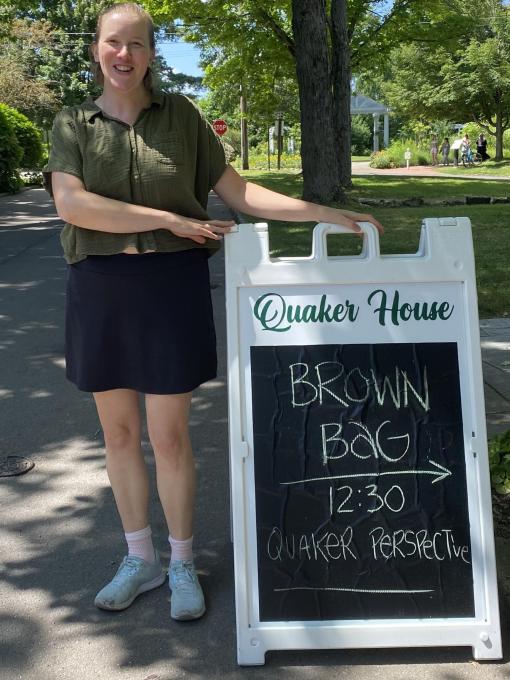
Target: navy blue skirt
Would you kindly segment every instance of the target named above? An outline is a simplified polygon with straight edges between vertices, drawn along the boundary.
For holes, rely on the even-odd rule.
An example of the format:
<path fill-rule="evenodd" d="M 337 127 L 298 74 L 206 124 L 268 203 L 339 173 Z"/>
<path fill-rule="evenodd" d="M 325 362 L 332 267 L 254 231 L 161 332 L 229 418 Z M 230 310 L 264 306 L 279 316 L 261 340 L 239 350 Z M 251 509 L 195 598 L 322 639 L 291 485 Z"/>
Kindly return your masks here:
<path fill-rule="evenodd" d="M 206 249 L 191 249 L 174 253 L 152 253 L 137 255 L 120 254 L 108 256 L 88 256 L 84 261 L 68 266 L 66 313 L 66 375 L 81 391 L 93 392 L 126 388 L 149 394 L 177 394 L 191 391 L 216 375 L 216 341 L 211 300 L 207 253 Z"/>

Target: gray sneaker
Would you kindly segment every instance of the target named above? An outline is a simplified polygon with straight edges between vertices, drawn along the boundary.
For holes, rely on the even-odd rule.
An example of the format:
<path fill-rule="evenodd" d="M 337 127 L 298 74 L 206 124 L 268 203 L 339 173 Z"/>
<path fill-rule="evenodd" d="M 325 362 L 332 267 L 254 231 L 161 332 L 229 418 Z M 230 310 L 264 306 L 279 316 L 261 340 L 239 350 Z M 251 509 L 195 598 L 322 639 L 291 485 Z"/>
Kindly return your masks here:
<path fill-rule="evenodd" d="M 172 592 L 171 599 L 171 618 L 178 620 L 190 620 L 200 618 L 205 612 L 205 606 L 203 592 L 196 573 L 193 560 L 176 560 L 170 562 L 169 571 L 169 586 Z"/>
<path fill-rule="evenodd" d="M 114 578 L 97 594 L 94 603 L 98 608 L 109 610 L 122 610 L 130 606 L 136 597 L 142 593 L 162 585 L 166 578 L 160 562 L 159 554 L 155 551 L 156 560 L 153 565 L 136 556 L 125 556 Z"/>

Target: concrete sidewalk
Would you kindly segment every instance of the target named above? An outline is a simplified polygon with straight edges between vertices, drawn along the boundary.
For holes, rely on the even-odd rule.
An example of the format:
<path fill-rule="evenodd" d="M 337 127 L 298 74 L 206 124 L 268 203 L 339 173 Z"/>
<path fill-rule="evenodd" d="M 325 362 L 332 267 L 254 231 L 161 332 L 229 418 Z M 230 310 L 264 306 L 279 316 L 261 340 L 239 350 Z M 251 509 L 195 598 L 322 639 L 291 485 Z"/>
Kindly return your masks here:
<path fill-rule="evenodd" d="M 165 586 L 139 597 L 128 611 L 113 613 L 97 610 L 92 603 L 96 591 L 112 576 L 124 553 L 123 536 L 105 471 L 101 432 L 91 397 L 78 391 L 64 379 L 63 332 L 65 265 L 58 238 L 61 225 L 45 192 L 39 188 L 0 198 L 0 457 L 19 455 L 33 459 L 37 466 L 25 476 L 0 479 L 2 522 L 0 530 L 0 680 L 172 680 L 176 678 L 273 678 L 277 672 L 281 680 L 345 678 L 393 680 L 419 677 L 423 680 L 503 679 L 509 677 L 508 653 L 502 663 L 474 663 L 470 649 L 458 648 L 284 652 L 269 652 L 264 668 L 238 668 L 236 660 L 233 566 L 229 512 L 224 282 L 222 256 L 211 259 L 212 294 L 217 325 L 220 364 L 218 378 L 198 389 L 192 402 L 191 433 L 197 460 L 198 488 L 196 531 L 197 560 L 207 597 L 208 613 L 202 620 L 184 624 L 169 620 L 169 593 Z M 489 431 L 494 432 L 510 427 L 510 319 L 481 321 L 482 346 Z M 151 508 L 153 534 L 165 560 L 169 558 L 164 518 L 154 499 Z M 508 649 L 508 613 L 502 597 L 502 621 L 504 649 Z M 499 541 L 500 565 L 508 565 L 508 541 Z M 226 216 L 225 209 L 214 196 L 210 208 L 215 217 Z M 144 448 L 154 486 L 154 466 L 145 432 Z"/>

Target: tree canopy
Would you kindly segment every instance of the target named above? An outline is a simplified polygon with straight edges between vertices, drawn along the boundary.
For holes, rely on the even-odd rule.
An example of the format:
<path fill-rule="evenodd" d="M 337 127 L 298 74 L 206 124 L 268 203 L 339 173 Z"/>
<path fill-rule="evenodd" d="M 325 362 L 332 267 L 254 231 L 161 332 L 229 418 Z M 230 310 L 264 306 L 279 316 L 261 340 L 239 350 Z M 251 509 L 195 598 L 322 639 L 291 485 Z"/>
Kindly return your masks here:
<path fill-rule="evenodd" d="M 306 156 L 327 144 L 337 156 L 330 166 L 338 165 L 338 181 L 346 187 L 350 182 L 350 163 L 349 84 L 352 72 L 356 75 L 376 72 L 395 46 L 410 38 L 427 40 L 431 29 L 424 22 L 432 10 L 439 16 L 445 0 L 394 0 L 391 4 L 384 0 L 319 0 L 308 3 L 291 0 L 146 0 L 145 4 L 160 24 L 166 26 L 171 33 L 199 45 L 205 72 L 204 85 L 209 88 L 208 106 L 216 105 L 217 115 L 227 116 L 231 120 L 238 120 L 237 106 L 240 86 L 247 100 L 249 121 L 268 124 L 274 120 L 276 111 L 283 111 L 288 122 L 295 122 L 300 112 L 301 120 L 303 165 L 307 162 Z M 300 82 L 296 70 L 304 33 L 296 40 L 296 11 L 307 12 L 308 31 L 314 31 L 308 47 L 322 54 L 310 60 L 307 69 L 313 62 L 318 68 L 318 59 L 324 63 L 323 82 L 316 81 L 316 94 L 310 80 L 302 73 Z M 324 99 L 331 91 L 334 100 L 331 105 L 317 102 L 317 115 L 306 114 L 307 122 L 303 125 L 303 109 L 319 91 Z M 319 109 L 324 106 L 331 109 L 329 115 L 336 117 L 331 126 L 318 120 L 322 115 Z M 303 136 L 313 135 L 317 138 L 311 144 L 303 143 Z M 320 199 L 328 200 L 326 193 Z"/>
<path fill-rule="evenodd" d="M 381 94 L 395 112 L 422 120 L 441 118 L 456 122 L 475 121 L 496 139 L 496 160 L 501 160 L 503 153 L 503 132 L 510 127 L 510 11 L 506 3 L 501 0 L 451 0 L 438 14 L 429 13 L 430 36 L 428 41 L 416 40 L 393 50 L 385 73 L 377 80 Z M 447 31 L 443 40 L 443 30 Z"/>
<path fill-rule="evenodd" d="M 88 48 L 93 39 L 98 15 L 103 9 L 111 5 L 110 0 L 48 0 L 43 3 L 29 0 L 0 4 L 0 101 L 27 113 L 41 122 L 52 117 L 55 111 L 62 106 L 75 104 L 99 93 L 91 75 Z M 163 87 L 174 91 L 193 90 L 198 91 L 201 87 L 201 78 L 175 73 L 168 65 L 160 55 L 155 62 L 156 79 Z"/>

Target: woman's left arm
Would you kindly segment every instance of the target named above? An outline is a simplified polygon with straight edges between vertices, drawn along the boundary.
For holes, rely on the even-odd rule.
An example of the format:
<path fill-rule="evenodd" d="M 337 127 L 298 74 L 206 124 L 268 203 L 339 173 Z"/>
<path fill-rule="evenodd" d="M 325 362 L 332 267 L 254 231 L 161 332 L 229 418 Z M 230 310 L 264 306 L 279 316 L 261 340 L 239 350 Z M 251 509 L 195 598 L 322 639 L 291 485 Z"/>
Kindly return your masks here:
<path fill-rule="evenodd" d="M 370 222 L 376 226 L 380 233 L 384 231 L 382 226 L 372 215 L 337 209 L 308 202 L 290 197 L 267 189 L 259 185 L 247 181 L 236 172 L 232 166 L 228 166 L 214 187 L 214 191 L 228 205 L 239 212 L 267 219 L 295 222 L 312 221 L 343 225 L 356 232 L 360 232 L 357 222 Z"/>

